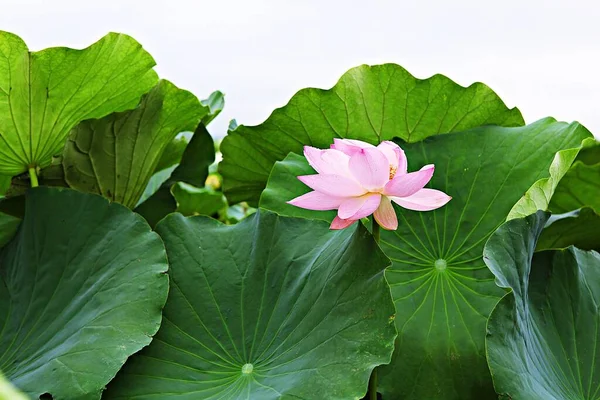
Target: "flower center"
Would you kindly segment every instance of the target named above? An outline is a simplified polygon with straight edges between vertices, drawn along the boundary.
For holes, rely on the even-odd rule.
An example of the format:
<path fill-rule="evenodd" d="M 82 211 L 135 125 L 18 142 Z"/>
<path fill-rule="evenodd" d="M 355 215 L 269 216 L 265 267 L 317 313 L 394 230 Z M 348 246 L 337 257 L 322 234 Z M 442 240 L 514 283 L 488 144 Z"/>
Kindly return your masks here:
<path fill-rule="evenodd" d="M 389 178 L 391 181 L 394 177 L 397 171 L 397 167 L 391 166 L 390 167 Z"/>

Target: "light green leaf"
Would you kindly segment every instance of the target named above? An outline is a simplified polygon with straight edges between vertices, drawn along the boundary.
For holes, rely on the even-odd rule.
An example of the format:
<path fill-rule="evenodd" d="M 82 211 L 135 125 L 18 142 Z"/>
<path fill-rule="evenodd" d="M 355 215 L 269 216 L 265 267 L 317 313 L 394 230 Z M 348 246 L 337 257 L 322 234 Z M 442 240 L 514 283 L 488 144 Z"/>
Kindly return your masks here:
<path fill-rule="evenodd" d="M 0 400 L 29 400 L 23 393 L 19 391 L 3 376 L 0 371 Z"/>
<path fill-rule="evenodd" d="M 71 187 L 82 191 L 100 194 L 111 200 L 133 209 L 141 197 L 165 149 L 179 132 L 194 130 L 201 119 L 208 111 L 192 93 L 178 88 L 166 80 L 161 80 L 157 86 L 143 98 L 141 104 L 133 111 L 112 114 L 102 119 L 85 121 L 78 125 L 71 133 L 63 154 L 63 162 L 66 180 Z"/>
<path fill-rule="evenodd" d="M 225 97 L 223 93 L 219 91 L 214 91 L 208 98 L 201 101 L 203 105 L 208 107 L 210 111 L 202 120 L 202 123 L 207 126 L 220 114 L 223 109 L 225 105 Z"/>
<path fill-rule="evenodd" d="M 442 133 L 461 131 L 482 125 L 520 126 L 524 123 L 520 113 L 516 108 L 508 109 L 493 91 L 483 84 L 477 83 L 465 88 L 441 75 L 436 75 L 424 80 L 416 79 L 400 66 L 393 64 L 374 66 L 360 66 L 348 71 L 332 89 L 326 90 L 310 88 L 299 91 L 285 107 L 278 109 L 261 125 L 251 127 L 242 125 L 231 131 L 224 139 L 222 145 L 223 160 L 219 167 L 224 179 L 224 193 L 231 203 L 247 201 L 252 205 L 257 204 L 261 192 L 266 185 L 270 171 L 275 162 L 284 159 L 290 151 L 300 154 L 304 145 L 310 145 L 322 148 L 328 147 L 336 137 L 357 139 L 375 144 L 381 141 L 398 138 L 411 143 Z"/>
<path fill-rule="evenodd" d="M 548 210 L 549 204 L 558 184 L 568 171 L 578 155 L 580 148 L 564 149 L 557 152 L 551 165 L 549 170 L 550 176 L 546 178 L 541 179 L 533 184 L 532 186 L 514 206 L 508 215 L 507 220 L 518 218 L 533 214 L 538 210 Z M 574 124 L 574 128 L 578 129 L 577 124 Z"/>
<path fill-rule="evenodd" d="M 490 316 L 486 344 L 488 359 L 496 390 L 507 398 L 517 400 L 597 400 L 600 393 L 600 369 L 597 364 L 600 354 L 600 309 L 600 255 L 595 252 L 586 252 L 572 247 L 563 251 L 549 251 L 533 254 L 537 240 L 548 217 L 540 212 L 525 218 L 510 221 L 498 229 L 485 246 L 484 257 L 487 265 L 493 272 L 500 286 L 511 290 L 497 305 Z"/>
<path fill-rule="evenodd" d="M 221 192 L 217 192 L 213 190 L 205 188 L 199 188 L 182 182 L 178 182 L 171 187 L 171 192 L 177 203 L 177 207 L 176 211 L 186 216 L 201 215 L 211 216 L 227 206 L 226 200 Z"/>
<path fill-rule="evenodd" d="M 9 380 L 28 395 L 36 399 L 45 392 L 57 399 L 99 399 L 104 388 L 131 355 L 150 343 L 161 322 L 161 310 L 166 300 L 168 290 L 167 263 L 165 250 L 160 239 L 139 216 L 124 207 L 97 196 L 66 189 L 39 187 L 28 192 L 25 218 L 16 237 L 0 251 L 0 334 L 0 368 Z"/>
<path fill-rule="evenodd" d="M 9 189 L 11 185 L 11 176 L 8 176 L 0 175 L 0 199 L 3 198 Z"/>
<path fill-rule="evenodd" d="M 561 123 L 548 118 L 526 126 L 516 128 L 482 127 L 464 132 L 435 136 L 414 144 L 400 144 L 406 153 L 411 172 L 433 162 L 437 169 L 429 187 L 447 192 L 453 199 L 443 208 L 429 212 L 416 212 L 396 207 L 400 225 L 397 231 L 381 233 L 381 248 L 394 263 L 386 272 L 397 309 L 396 323 L 399 333 L 392 364 L 380 369 L 380 390 L 386 399 L 420 400 L 424 399 L 457 400 L 476 398 L 481 400 L 496 399 L 484 354 L 485 327 L 488 315 L 503 293 L 493 282 L 493 276 L 483 263 L 482 252 L 486 240 L 506 218 L 512 207 L 535 182 L 549 175 L 548 171 L 556 151 L 576 147 L 591 134 L 578 124 Z M 311 213 L 284 203 L 309 189 L 302 187 L 298 193 L 290 193 L 298 186 L 297 178 L 284 167 L 299 162 L 298 156 L 290 155 L 283 163 L 275 167 L 260 205 L 283 215 L 318 218 L 329 217 L 327 213 L 315 211 Z M 276 171 L 281 171 L 286 174 L 277 178 Z M 306 172 L 298 166 L 293 172 Z"/>
<path fill-rule="evenodd" d="M 16 35 L 0 31 L 0 156 L 0 174 L 15 176 L 27 171 L 29 167 L 45 167 L 51 163 L 52 156 L 60 154 L 70 130 L 82 120 L 103 117 L 113 112 L 134 108 L 142 96 L 156 84 L 157 76 L 152 69 L 155 63 L 151 56 L 133 39 L 126 35 L 111 33 L 83 51 L 66 48 L 51 48 L 38 52 L 30 53 L 25 43 Z"/>
<path fill-rule="evenodd" d="M 536 251 L 551 249 L 563 249 L 573 245 L 578 248 L 586 250 L 593 250 L 600 251 L 600 215 L 590 208 L 586 207 L 571 213 L 560 215 L 550 224 L 544 229 L 538 241 Z"/>
<path fill-rule="evenodd" d="M 393 324 L 394 309 L 383 271 L 390 263 L 364 228 L 333 232 L 323 222 L 279 217 L 262 211 L 231 227 L 205 217 L 186 218 L 175 213 L 159 223 L 157 230 L 165 242 L 170 263 L 171 290 L 164 311 L 164 323 L 152 344 L 131 359 L 107 390 L 105 399 L 262 399 L 356 399 L 365 394 L 370 373 L 373 367 L 389 361 L 396 333 Z"/>

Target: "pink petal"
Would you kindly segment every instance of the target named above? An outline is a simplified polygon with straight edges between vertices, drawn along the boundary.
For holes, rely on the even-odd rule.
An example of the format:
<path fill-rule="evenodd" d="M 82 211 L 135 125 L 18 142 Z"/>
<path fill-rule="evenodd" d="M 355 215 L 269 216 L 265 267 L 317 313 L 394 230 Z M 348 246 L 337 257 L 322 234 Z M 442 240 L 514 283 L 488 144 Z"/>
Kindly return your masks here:
<path fill-rule="evenodd" d="M 349 168 L 352 174 L 365 189 L 374 191 L 382 189 L 389 180 L 390 165 L 386 156 L 379 150 L 375 148 L 362 149 L 351 157 L 349 163 Z"/>
<path fill-rule="evenodd" d="M 347 220 L 342 219 L 337 216 L 336 216 L 332 222 L 330 226 L 331 231 L 332 230 L 338 230 L 346 228 L 356 222 L 356 220 L 347 219 Z"/>
<path fill-rule="evenodd" d="M 331 210 L 338 209 L 340 205 L 346 198 L 336 197 L 330 196 L 316 191 L 312 191 L 287 202 L 289 204 L 302 208 L 310 210 Z"/>
<path fill-rule="evenodd" d="M 360 196 L 366 193 L 366 190 L 355 180 L 340 175 L 332 174 L 318 174 L 314 175 L 310 175 L 300 176 L 297 178 L 312 189 L 327 195 L 335 197 L 349 197 Z"/>
<path fill-rule="evenodd" d="M 385 195 L 404 198 L 413 195 L 423 188 L 432 178 L 434 171 L 434 164 L 430 164 L 425 166 L 418 171 L 394 177 L 393 179 L 386 184 L 383 192 Z"/>
<path fill-rule="evenodd" d="M 398 220 L 390 199 L 384 196 L 381 201 L 380 205 L 374 213 L 374 217 L 378 224 L 383 228 L 387 230 L 396 230 L 398 227 Z"/>
<path fill-rule="evenodd" d="M 381 195 L 378 193 L 369 193 L 362 196 L 345 199 L 341 204 L 338 210 L 338 216 L 342 219 L 358 219 L 363 218 L 373 213 L 379 205 L 381 200 Z"/>
<path fill-rule="evenodd" d="M 305 145 L 304 150 L 304 155 L 311 166 L 320 174 L 333 174 L 342 175 L 347 177 L 351 177 L 351 173 L 349 171 L 348 164 L 350 157 L 340 151 L 331 149 L 323 150 Z"/>
<path fill-rule="evenodd" d="M 331 149 L 335 149 L 341 151 L 349 156 L 351 156 L 355 154 L 362 149 L 367 148 L 373 148 L 374 146 L 368 143 L 357 140 L 347 139 L 338 139 L 334 139 L 334 144 L 331 145 Z"/>
<path fill-rule="evenodd" d="M 438 190 L 430 189 L 422 189 L 408 197 L 391 197 L 391 200 L 402 207 L 407 209 L 419 211 L 427 211 L 436 209 L 441 207 L 450 201 L 452 198 L 443 192 Z"/>
<path fill-rule="evenodd" d="M 406 174 L 407 170 L 407 160 L 404 151 L 395 143 L 391 141 L 382 141 L 377 147 L 388 159 L 390 163 L 390 168 L 395 170 L 395 174 Z"/>

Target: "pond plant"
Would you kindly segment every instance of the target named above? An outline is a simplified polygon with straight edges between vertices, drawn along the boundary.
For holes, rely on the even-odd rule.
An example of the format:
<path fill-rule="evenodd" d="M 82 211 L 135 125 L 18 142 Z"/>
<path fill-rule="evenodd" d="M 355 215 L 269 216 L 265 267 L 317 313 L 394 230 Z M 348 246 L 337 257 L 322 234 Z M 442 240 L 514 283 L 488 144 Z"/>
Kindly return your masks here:
<path fill-rule="evenodd" d="M 0 31 L 0 393 L 0 399 L 206 399 L 561 400 L 598 400 L 600 389 L 600 145 L 582 124 L 559 122 L 550 117 L 527 124 L 517 108 L 510 108 L 482 82 L 464 88 L 441 74 L 419 80 L 397 64 L 360 66 L 347 71 L 332 89 L 303 89 L 256 127 L 234 123 L 218 147 L 206 128 L 225 106 L 223 93 L 216 91 L 203 100 L 156 75 L 154 59 L 130 36 L 111 33 L 83 50 L 56 47 L 32 53 L 18 36 Z"/>

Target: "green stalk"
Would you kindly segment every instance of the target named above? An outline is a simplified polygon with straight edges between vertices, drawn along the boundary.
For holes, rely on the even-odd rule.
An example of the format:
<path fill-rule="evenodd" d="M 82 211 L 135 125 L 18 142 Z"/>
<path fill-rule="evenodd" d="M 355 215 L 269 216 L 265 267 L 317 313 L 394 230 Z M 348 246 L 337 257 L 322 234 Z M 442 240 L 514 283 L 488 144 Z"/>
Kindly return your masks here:
<path fill-rule="evenodd" d="M 31 187 L 38 187 L 39 185 L 38 178 L 36 172 L 36 168 L 34 167 L 29 167 L 29 174 Z"/>
<path fill-rule="evenodd" d="M 376 369 L 373 369 L 369 381 L 368 386 L 368 390 L 366 400 L 378 400 L 377 392 L 377 388 L 378 384 L 377 373 Z M 380 240 L 380 226 L 376 221 L 374 217 L 372 217 L 372 235 L 377 243 L 379 244 Z"/>

